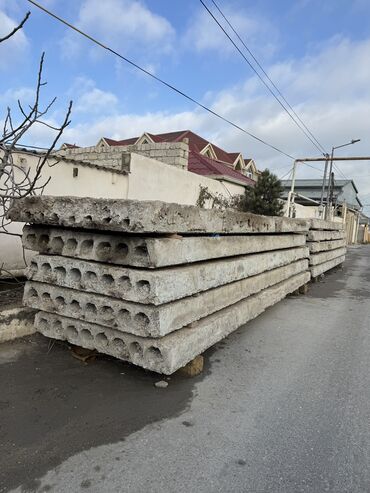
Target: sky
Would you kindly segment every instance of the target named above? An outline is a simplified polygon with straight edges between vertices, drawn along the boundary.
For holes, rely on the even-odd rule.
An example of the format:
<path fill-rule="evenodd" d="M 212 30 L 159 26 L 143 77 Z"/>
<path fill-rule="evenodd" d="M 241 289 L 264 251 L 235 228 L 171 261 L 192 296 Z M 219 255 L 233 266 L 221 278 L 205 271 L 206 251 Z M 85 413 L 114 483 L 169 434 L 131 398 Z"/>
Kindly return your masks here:
<path fill-rule="evenodd" d="M 72 120 L 61 141 L 83 145 L 95 145 L 101 136 L 119 139 L 139 135 L 146 131 L 154 133 L 190 129 L 231 152 L 242 152 L 245 158 L 254 158 L 259 169 L 269 168 L 280 177 L 288 178 L 293 161 L 206 112 L 45 14 L 25 0 L 0 0 L 0 36 L 6 34 L 30 9 L 31 15 L 23 30 L 0 46 L 0 121 L 9 105 L 17 120 L 17 99 L 28 105 L 32 101 L 40 56 L 45 51 L 44 78 L 47 82 L 42 94 L 44 104 L 57 95 L 57 100 L 46 117 L 48 123 L 55 125 L 62 122 L 69 100 L 73 100 Z M 295 158 L 319 156 L 319 152 L 298 128 L 264 86 L 206 11 L 198 0 L 38 0 L 41 4 L 97 39 L 228 119 Z M 359 138 L 362 142 L 335 151 L 337 156 L 370 155 L 370 2 L 366 0 L 235 0 L 217 0 L 218 4 L 289 103 L 326 150 Z M 370 161 L 356 162 L 337 163 L 336 179 L 353 178 L 364 204 L 370 204 Z M 25 145 L 47 146 L 54 136 L 48 127 L 39 125 L 22 140 Z M 312 167 L 302 163 L 297 170 L 297 178 L 322 178 L 323 163 L 312 163 Z M 363 209 L 370 216 L 370 205 Z M 205 0 L 213 12 L 211 0 Z"/>

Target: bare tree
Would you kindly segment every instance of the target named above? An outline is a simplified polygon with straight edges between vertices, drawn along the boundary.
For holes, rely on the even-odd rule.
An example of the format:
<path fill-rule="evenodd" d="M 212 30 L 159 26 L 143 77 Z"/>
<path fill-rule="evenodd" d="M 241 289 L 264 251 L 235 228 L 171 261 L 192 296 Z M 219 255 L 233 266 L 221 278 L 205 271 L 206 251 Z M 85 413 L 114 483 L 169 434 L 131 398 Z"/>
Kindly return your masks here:
<path fill-rule="evenodd" d="M 31 195 L 42 194 L 50 178 L 46 180 L 42 178 L 42 171 L 46 165 L 50 166 L 55 165 L 57 161 L 53 160 L 53 165 L 48 162 L 63 132 L 70 123 L 70 117 L 72 106 L 72 101 L 69 102 L 68 108 L 64 119 L 60 126 L 54 126 L 45 121 L 45 116 L 56 101 L 56 97 L 51 100 L 45 107 L 41 107 L 40 98 L 42 87 L 46 85 L 42 78 L 45 53 L 41 54 L 34 98 L 32 104 L 25 108 L 19 100 L 17 101 L 21 119 L 15 124 L 11 109 L 7 108 L 0 140 L 0 233 L 21 236 L 20 234 L 9 232 L 8 227 L 11 221 L 7 219 L 7 213 L 13 201 Z M 35 169 L 25 168 L 16 163 L 15 153 L 22 138 L 36 125 L 43 125 L 55 131 L 55 136 L 49 148 L 39 156 Z M 10 33 L 0 39 L 0 43 L 4 42 L 17 33 L 24 26 L 30 15 L 29 11 L 19 25 L 14 28 Z M 0 275 L 2 269 L 0 264 Z"/>

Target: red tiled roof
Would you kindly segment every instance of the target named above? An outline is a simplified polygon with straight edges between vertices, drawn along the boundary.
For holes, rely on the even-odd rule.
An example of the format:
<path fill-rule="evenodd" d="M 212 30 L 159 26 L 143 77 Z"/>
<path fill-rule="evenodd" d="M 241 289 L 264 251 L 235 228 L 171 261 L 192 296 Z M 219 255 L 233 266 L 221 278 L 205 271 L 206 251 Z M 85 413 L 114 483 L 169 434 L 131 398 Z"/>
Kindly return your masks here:
<path fill-rule="evenodd" d="M 210 142 L 189 130 L 181 130 L 183 131 L 178 131 L 160 134 L 156 134 L 146 133 L 155 143 L 164 142 L 180 142 L 185 138 L 189 138 L 189 149 L 199 153 L 207 146 Z M 211 143 L 218 160 L 225 162 L 232 165 L 239 153 L 228 153 L 216 145 Z M 137 141 L 139 137 L 134 138 L 119 140 L 104 138 L 108 145 L 116 146 L 119 145 L 132 145 Z"/>
<path fill-rule="evenodd" d="M 189 151 L 188 167 L 188 171 L 204 176 L 215 176 L 220 177 L 231 178 L 232 180 L 244 183 L 244 184 L 253 186 L 256 182 L 250 178 L 245 176 L 241 173 L 228 166 L 222 162 L 209 158 L 193 151 Z"/>
<path fill-rule="evenodd" d="M 216 160 L 200 154 L 200 153 L 210 142 L 189 130 L 182 130 L 173 132 L 158 134 L 152 134 L 147 132 L 147 134 L 155 143 L 166 142 L 180 142 L 186 137 L 189 141 L 189 153 L 188 170 L 203 176 L 215 176 L 219 177 L 224 176 L 243 183 L 247 185 L 254 185 L 255 182 L 238 171 L 234 170 L 233 165 L 240 153 L 228 153 L 214 144 L 211 144 L 217 158 Z M 131 145 L 135 143 L 139 137 L 134 138 L 119 140 L 104 138 L 108 145 L 116 146 L 121 145 Z"/>
<path fill-rule="evenodd" d="M 79 148 L 79 146 L 75 145 L 75 144 L 63 143 L 62 147 L 64 146 L 68 148 Z"/>

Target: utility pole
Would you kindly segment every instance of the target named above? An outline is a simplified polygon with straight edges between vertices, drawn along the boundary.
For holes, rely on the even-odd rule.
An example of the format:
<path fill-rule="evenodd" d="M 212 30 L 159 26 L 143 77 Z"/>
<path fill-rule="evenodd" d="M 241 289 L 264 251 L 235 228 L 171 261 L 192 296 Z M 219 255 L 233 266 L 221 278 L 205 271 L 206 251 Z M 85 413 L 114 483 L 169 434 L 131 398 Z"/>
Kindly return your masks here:
<path fill-rule="evenodd" d="M 325 163 L 324 174 L 323 178 L 321 194 L 320 201 L 320 214 L 322 218 L 323 213 L 324 205 L 323 207 L 324 193 L 326 184 L 327 168 L 328 168 L 329 154 L 326 154 L 325 157 Z"/>
<path fill-rule="evenodd" d="M 327 192 L 326 202 L 325 219 L 328 220 L 331 213 L 333 193 L 334 182 L 333 179 L 333 174 L 332 170 L 333 166 L 334 151 L 339 148 L 354 144 L 360 141 L 360 139 L 352 139 L 350 142 L 345 144 L 333 147 L 332 148 L 330 159 L 329 178 L 329 182 Z"/>

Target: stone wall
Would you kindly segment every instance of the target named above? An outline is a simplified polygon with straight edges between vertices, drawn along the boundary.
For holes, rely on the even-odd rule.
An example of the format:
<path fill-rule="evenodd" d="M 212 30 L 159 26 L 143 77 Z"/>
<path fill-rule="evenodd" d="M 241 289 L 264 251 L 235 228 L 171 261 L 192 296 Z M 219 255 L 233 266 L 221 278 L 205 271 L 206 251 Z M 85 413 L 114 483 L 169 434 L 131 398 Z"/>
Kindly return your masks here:
<path fill-rule="evenodd" d="M 115 169 L 121 169 L 126 166 L 129 153 L 134 153 L 139 154 L 176 167 L 182 169 L 187 169 L 189 148 L 187 142 L 177 142 L 175 143 L 163 143 L 137 144 L 125 146 L 96 146 L 81 148 L 71 148 L 58 151 L 58 154 L 78 160 L 82 161 L 86 161 L 103 166 L 111 167 Z"/>

